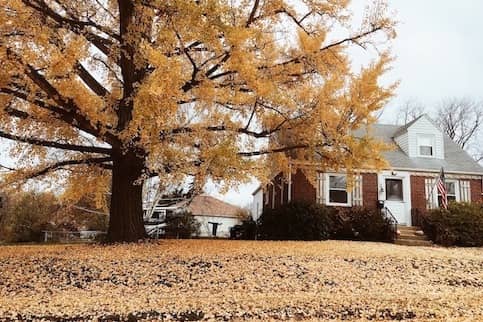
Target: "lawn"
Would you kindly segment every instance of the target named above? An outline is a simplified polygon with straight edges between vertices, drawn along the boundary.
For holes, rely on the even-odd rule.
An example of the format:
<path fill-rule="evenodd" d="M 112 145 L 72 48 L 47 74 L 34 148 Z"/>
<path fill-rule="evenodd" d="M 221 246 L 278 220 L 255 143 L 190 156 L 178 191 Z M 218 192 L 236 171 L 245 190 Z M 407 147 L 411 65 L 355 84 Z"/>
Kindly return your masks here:
<path fill-rule="evenodd" d="M 137 319 L 216 320 L 323 319 L 359 319 L 468 320 L 483 320 L 483 248 L 475 249 L 397 246 L 390 244 L 335 241 L 313 242 L 263 242 L 188 240 L 168 240 L 157 243 L 111 246 L 81 245 L 29 246 L 0 246 L 0 320 L 17 319 L 40 319 L 53 320 L 66 319 L 133 320 Z"/>

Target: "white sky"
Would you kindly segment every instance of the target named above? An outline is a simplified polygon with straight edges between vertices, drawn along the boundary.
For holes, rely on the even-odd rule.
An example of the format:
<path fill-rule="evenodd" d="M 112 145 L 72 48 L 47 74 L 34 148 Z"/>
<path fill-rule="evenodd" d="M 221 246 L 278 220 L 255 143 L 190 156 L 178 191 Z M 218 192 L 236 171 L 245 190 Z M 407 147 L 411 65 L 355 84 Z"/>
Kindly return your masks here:
<path fill-rule="evenodd" d="M 383 122 L 393 122 L 396 109 L 404 102 L 411 99 L 417 101 L 431 109 L 444 98 L 465 96 L 477 100 L 483 100 L 483 42 L 480 33 L 483 28 L 483 1 L 477 0 L 393 0 L 389 2 L 391 8 L 396 14 L 396 19 L 401 22 L 397 28 L 398 36 L 393 43 L 393 54 L 397 56 L 392 68 L 383 79 L 387 81 L 401 80 L 400 85 L 393 100 L 386 108 L 382 118 Z M 240 186 L 239 191 L 231 191 L 221 198 L 236 205 L 247 206 L 251 201 L 251 194 L 258 184 L 254 184 Z M 370 1 L 364 0 L 354 0 L 352 4 L 353 10 L 357 16 Z M 5 152 L 0 150 L 0 163 L 12 165 L 5 157 Z M 217 195 L 216 191 L 213 186 L 207 185 L 207 193 Z M 358 52 L 354 60 L 363 59 L 364 53 Z"/>

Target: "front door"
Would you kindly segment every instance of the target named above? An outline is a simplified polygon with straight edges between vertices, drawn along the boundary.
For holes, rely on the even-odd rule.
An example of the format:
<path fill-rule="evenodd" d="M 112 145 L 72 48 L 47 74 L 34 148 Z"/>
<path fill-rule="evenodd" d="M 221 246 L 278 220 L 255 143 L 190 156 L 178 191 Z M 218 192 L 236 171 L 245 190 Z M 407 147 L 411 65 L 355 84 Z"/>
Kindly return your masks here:
<path fill-rule="evenodd" d="M 384 200 L 384 204 L 391 212 L 398 222 L 398 224 L 407 225 L 411 225 L 411 217 L 410 210 L 411 212 L 410 197 L 410 186 L 409 173 L 399 172 L 394 172 L 384 173 L 379 177 L 379 199 Z"/>

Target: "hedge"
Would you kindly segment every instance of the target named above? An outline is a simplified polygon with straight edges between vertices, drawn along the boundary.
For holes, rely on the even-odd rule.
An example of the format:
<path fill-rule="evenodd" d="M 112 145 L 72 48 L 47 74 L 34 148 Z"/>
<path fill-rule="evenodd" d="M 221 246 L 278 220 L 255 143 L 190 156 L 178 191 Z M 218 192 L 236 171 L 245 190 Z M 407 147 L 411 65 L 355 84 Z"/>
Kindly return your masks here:
<path fill-rule="evenodd" d="M 483 246 L 483 204 L 479 203 L 462 203 L 452 202 L 448 205 L 448 209 L 433 209 L 423 216 L 422 227 L 424 231 L 433 242 L 446 246 Z"/>

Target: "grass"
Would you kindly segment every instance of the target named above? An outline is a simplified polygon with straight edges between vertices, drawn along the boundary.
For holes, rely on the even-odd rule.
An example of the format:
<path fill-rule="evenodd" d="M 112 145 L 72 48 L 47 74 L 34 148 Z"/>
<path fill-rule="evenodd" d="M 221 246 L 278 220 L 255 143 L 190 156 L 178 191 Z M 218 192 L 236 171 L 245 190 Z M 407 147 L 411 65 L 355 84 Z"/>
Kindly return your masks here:
<path fill-rule="evenodd" d="M 154 243 L 108 246 L 88 245 L 0 246 L 0 319 L 34 319 L 58 320 L 64 319 L 133 320 L 137 319 L 210 320 L 325 319 L 446 320 L 483 320 L 483 248 L 451 249 L 432 247 L 408 247 L 389 244 L 339 241 L 309 242 L 258 242 L 207 240 L 168 240 Z"/>

